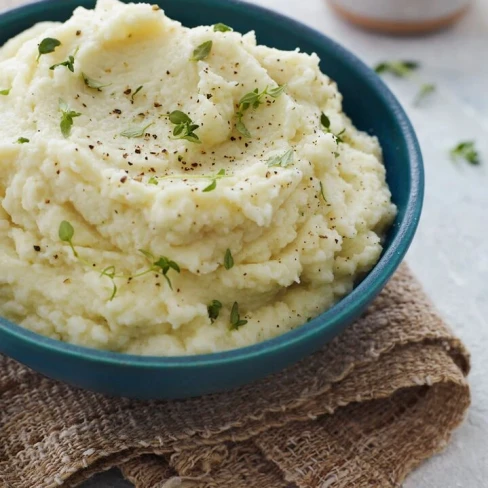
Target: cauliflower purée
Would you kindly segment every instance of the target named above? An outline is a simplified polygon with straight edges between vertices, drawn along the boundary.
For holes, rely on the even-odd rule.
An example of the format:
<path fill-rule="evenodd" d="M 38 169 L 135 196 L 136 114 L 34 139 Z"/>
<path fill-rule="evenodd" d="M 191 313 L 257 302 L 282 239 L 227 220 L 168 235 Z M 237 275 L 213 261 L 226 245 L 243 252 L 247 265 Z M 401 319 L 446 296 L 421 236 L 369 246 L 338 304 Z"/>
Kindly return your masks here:
<path fill-rule="evenodd" d="M 294 329 L 324 311 L 352 289 L 355 281 L 376 264 L 382 250 L 382 239 L 395 214 L 377 139 L 355 129 L 341 109 L 341 96 L 334 82 L 319 71 L 319 57 L 257 45 L 254 33 L 240 34 L 219 25 L 189 29 L 170 19 L 156 6 L 100 0 L 95 10 L 78 9 L 67 23 L 40 23 L 0 48 L 0 315 L 38 333 L 75 344 L 141 355 L 182 355 L 214 352 L 253 344 Z"/>

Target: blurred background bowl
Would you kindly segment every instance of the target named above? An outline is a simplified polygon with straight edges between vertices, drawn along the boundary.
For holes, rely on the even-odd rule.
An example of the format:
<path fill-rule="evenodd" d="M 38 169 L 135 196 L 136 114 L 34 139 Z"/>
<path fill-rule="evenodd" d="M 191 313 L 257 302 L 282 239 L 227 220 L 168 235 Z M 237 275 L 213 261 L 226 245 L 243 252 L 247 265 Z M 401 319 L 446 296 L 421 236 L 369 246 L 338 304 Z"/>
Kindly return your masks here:
<path fill-rule="evenodd" d="M 427 33 L 447 27 L 458 21 L 467 11 L 471 0 L 359 0 L 328 0 L 335 11 L 344 18 L 352 23 L 368 29 L 398 35 Z"/>

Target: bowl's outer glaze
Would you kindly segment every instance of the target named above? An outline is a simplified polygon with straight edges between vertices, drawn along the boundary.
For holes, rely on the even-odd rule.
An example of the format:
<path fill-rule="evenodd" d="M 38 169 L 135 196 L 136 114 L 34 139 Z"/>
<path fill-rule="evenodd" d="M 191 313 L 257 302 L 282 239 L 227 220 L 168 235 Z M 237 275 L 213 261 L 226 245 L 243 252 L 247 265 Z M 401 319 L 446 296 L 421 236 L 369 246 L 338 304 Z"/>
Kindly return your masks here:
<path fill-rule="evenodd" d="M 401 106 L 376 74 L 348 51 L 321 34 L 297 22 L 259 7 L 234 0 L 161 0 L 156 2 L 173 18 L 188 26 L 223 22 L 242 32 L 255 29 L 259 43 L 290 51 L 299 46 L 302 51 L 320 55 L 322 70 L 337 82 L 344 97 L 344 108 L 357 127 L 377 136 L 383 147 L 389 185 L 399 211 L 394 225 L 390 231 L 381 260 L 353 292 L 331 309 L 300 328 L 268 341 L 238 350 L 208 355 L 172 358 L 138 357 L 83 348 L 42 337 L 0 318 L 0 352 L 9 356 L 50 377 L 87 389 L 113 395 L 152 399 L 182 398 L 231 389 L 282 369 L 318 349 L 358 317 L 391 277 L 403 258 L 413 238 L 421 211 L 424 187 L 424 178 L 421 152 L 413 129 Z M 94 7 L 95 0 L 45 0 L 0 15 L 0 45 L 37 22 L 51 20 L 66 21 L 76 6 Z"/>

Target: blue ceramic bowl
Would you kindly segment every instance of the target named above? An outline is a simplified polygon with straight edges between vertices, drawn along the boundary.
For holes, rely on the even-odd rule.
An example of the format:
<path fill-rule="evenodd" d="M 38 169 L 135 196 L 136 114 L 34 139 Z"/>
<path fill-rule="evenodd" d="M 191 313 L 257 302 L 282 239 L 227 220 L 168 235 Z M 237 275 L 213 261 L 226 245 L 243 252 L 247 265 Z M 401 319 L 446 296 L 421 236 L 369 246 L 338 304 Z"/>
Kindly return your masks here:
<path fill-rule="evenodd" d="M 265 9 L 235 0 L 162 0 L 158 2 L 169 16 L 189 26 L 222 22 L 241 32 L 255 30 L 259 43 L 287 50 L 298 48 L 305 52 L 316 52 L 320 57 L 322 70 L 336 81 L 344 97 L 344 109 L 358 128 L 378 136 L 383 148 L 389 186 L 398 209 L 398 216 L 388 235 L 384 252 L 378 264 L 351 293 L 330 310 L 299 328 L 274 339 L 246 348 L 215 354 L 172 358 L 142 357 L 99 351 L 67 344 L 43 337 L 0 319 L 0 352 L 5 354 L 50 377 L 87 389 L 108 394 L 149 399 L 182 398 L 231 389 L 280 370 L 315 351 L 341 331 L 359 316 L 389 280 L 402 260 L 413 238 L 421 212 L 424 188 L 424 179 L 422 157 L 414 131 L 400 104 L 375 73 L 347 50 L 321 34 L 301 24 Z M 50 20 L 66 21 L 76 6 L 94 7 L 95 0 L 45 0 L 0 15 L 0 44 L 38 22 Z"/>

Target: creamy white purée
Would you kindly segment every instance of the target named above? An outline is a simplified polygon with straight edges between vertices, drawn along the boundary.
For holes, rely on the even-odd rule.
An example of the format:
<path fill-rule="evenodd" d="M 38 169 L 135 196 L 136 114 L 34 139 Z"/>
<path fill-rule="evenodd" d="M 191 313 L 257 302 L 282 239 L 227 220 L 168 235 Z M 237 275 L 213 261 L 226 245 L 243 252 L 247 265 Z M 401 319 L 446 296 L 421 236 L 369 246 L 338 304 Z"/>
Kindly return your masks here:
<path fill-rule="evenodd" d="M 26 328 L 55 339 L 96 348 L 145 355 L 183 355 L 209 353 L 253 344 L 296 328 L 327 309 L 352 290 L 354 282 L 376 264 L 382 250 L 382 239 L 395 214 L 377 139 L 357 130 L 342 111 L 341 96 L 334 82 L 320 72 L 318 56 L 257 45 L 255 36 L 207 26 L 189 29 L 166 17 L 162 9 L 146 4 L 123 4 L 115 0 L 100 0 L 95 10 L 78 9 L 67 23 L 42 23 L 19 35 L 0 49 L 0 304 L 0 314 Z M 58 40 L 60 44 L 39 57 L 39 46 L 45 38 Z"/>

